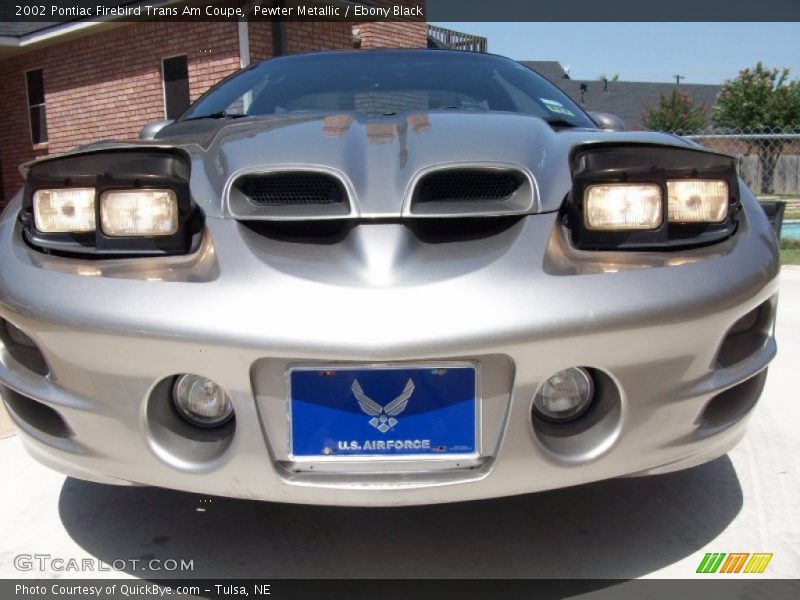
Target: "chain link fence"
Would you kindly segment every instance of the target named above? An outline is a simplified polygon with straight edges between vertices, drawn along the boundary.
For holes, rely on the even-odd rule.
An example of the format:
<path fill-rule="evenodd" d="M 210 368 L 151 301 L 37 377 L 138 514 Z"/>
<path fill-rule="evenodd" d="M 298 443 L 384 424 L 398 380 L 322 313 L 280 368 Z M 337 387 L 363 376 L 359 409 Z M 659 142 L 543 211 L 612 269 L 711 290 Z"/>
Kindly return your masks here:
<path fill-rule="evenodd" d="M 772 196 L 776 195 L 800 198 L 800 129 L 734 130 L 717 128 L 681 134 L 712 150 L 736 156 L 740 175 L 755 194 L 762 196 Z"/>

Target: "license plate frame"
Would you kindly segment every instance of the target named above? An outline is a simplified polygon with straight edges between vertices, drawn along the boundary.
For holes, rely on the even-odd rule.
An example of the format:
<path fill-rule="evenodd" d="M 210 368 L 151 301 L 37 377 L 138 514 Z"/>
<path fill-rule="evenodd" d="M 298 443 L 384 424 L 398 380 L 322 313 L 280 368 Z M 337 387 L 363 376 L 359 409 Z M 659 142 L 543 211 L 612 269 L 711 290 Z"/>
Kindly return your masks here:
<path fill-rule="evenodd" d="M 381 461 L 434 461 L 475 459 L 481 455 L 481 379 L 480 364 L 472 361 L 439 361 L 419 363 L 332 363 L 290 364 L 286 371 L 287 442 L 289 459 L 296 462 Z M 350 385 L 346 398 L 341 388 L 336 391 L 338 407 L 326 402 L 321 404 L 325 411 L 315 414 L 304 414 L 309 397 L 297 398 L 310 392 L 297 377 L 326 377 L 339 378 L 338 388 L 343 382 Z M 324 418 L 313 424 L 321 423 L 315 434 L 302 431 L 308 425 L 310 416 L 337 417 L 343 402 L 347 402 L 349 417 L 358 416 L 361 425 L 351 425 L 349 442 L 361 442 L 358 446 L 341 447 L 323 443 L 328 441 L 339 444 L 335 435 L 323 441 L 320 436 L 336 427 Z M 438 417 L 439 426 L 428 431 L 429 438 L 414 437 L 409 419 L 440 410 Z M 438 376 L 455 378 L 454 372 L 458 374 L 457 391 L 451 398 L 431 398 L 429 394 L 436 391 L 436 386 L 431 384 Z M 414 387 L 404 409 L 394 417 L 386 413 L 391 402 L 398 399 L 408 388 L 401 383 L 405 378 L 412 379 Z M 442 436 L 441 424 L 447 417 L 448 409 L 458 404 L 462 405 L 449 412 L 459 419 L 461 430 Z M 421 388 L 428 394 L 427 402 L 433 406 L 414 415 L 406 412 L 408 405 L 422 396 Z M 351 382 L 362 376 L 361 392 L 377 405 L 362 404 L 355 396 Z M 385 390 L 375 387 L 376 378 L 390 378 L 391 394 L 387 396 Z M 403 442 L 402 448 L 382 446 L 378 442 L 383 438 L 387 444 L 390 440 Z M 429 439 L 429 447 L 409 446 L 407 442 L 423 442 Z M 369 406 L 384 409 L 380 415 L 367 413 Z M 441 439 L 457 442 L 446 444 L 437 443 Z M 422 419 L 417 419 L 416 427 L 422 427 Z M 377 443 L 365 447 L 366 440 Z M 402 420 L 405 432 L 399 431 Z M 321 405 L 318 400 L 309 404 Z M 389 427 L 382 431 L 381 424 Z"/>

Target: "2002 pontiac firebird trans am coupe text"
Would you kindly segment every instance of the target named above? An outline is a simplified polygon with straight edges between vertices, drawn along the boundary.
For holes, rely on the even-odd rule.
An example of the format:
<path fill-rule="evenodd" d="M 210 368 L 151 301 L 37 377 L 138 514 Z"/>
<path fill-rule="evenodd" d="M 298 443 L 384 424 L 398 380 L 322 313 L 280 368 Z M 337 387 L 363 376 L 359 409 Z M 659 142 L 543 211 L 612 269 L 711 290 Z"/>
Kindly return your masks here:
<path fill-rule="evenodd" d="M 685 468 L 720 456 L 740 440 L 776 350 L 773 334 L 778 267 L 776 239 L 757 202 L 736 174 L 734 160 L 665 133 L 614 131 L 611 116 L 590 116 L 541 76 L 506 58 L 468 53 L 418 50 L 310 54 L 276 58 L 245 69 L 208 91 L 175 123 L 145 129 L 141 142 L 100 143 L 24 165 L 25 185 L 3 214 L 0 232 L 0 378 L 5 404 L 33 457 L 72 476 L 104 482 L 145 484 L 244 498 L 341 505 L 393 505 L 457 501 L 532 492 L 625 475 L 658 473 Z"/>

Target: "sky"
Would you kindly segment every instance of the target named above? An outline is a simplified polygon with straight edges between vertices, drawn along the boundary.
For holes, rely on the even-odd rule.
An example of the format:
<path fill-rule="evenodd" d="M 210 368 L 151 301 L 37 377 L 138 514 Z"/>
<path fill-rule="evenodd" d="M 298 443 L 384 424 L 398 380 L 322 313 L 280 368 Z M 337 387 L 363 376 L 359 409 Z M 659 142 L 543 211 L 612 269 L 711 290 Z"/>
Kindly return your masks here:
<path fill-rule="evenodd" d="M 572 79 L 596 79 L 603 74 L 609 77 L 619 74 L 620 80 L 634 81 L 675 82 L 674 75 L 683 75 L 682 82 L 718 84 L 737 75 L 740 69 L 754 65 L 760 60 L 769 67 L 789 67 L 793 78 L 800 78 L 800 23 L 537 23 L 533 22 L 509 23 L 468 22 L 464 23 L 431 23 L 444 27 L 487 37 L 489 52 L 504 55 L 517 60 L 556 60 L 569 69 Z"/>

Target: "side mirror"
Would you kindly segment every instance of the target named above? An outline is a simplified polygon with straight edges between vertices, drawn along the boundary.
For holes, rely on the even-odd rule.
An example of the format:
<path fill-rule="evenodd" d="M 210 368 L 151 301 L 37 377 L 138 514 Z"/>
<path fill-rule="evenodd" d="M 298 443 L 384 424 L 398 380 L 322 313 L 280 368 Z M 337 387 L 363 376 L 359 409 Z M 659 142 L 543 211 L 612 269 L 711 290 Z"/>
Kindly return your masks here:
<path fill-rule="evenodd" d="M 592 118 L 599 128 L 608 131 L 625 131 L 626 127 L 624 121 L 619 117 L 613 114 L 591 111 L 587 114 Z"/>
<path fill-rule="evenodd" d="M 158 133 L 160 131 L 165 127 L 173 123 L 173 119 L 167 119 L 153 122 L 146 125 L 140 130 L 139 137 L 140 140 L 153 140 Z"/>

